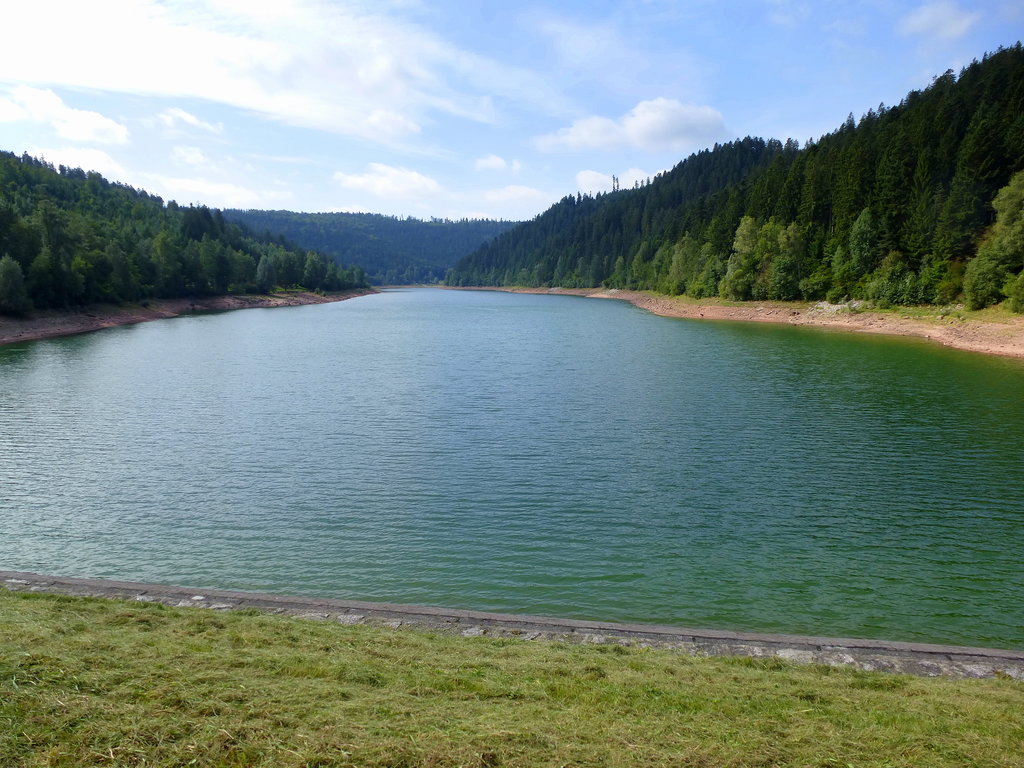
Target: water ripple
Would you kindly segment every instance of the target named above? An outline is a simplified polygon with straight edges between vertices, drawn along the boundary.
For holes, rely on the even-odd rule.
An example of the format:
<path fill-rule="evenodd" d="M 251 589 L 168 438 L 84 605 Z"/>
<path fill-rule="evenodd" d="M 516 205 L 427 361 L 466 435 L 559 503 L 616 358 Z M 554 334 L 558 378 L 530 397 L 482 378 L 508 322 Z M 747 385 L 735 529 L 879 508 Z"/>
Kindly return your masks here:
<path fill-rule="evenodd" d="M 1024 365 L 929 347 L 918 342 L 726 323 L 694 323 L 654 317 L 623 304 L 558 297 L 415 290 L 314 307 L 191 317 L 0 349 L 0 568 L 620 620 L 1024 647 L 1024 568 Z"/>

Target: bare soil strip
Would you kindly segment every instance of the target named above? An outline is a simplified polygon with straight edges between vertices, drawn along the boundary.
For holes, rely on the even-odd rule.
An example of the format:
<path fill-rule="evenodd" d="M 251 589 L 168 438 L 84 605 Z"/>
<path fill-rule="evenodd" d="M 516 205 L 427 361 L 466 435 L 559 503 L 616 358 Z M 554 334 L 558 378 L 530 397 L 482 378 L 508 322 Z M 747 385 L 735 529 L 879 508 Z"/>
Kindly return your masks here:
<path fill-rule="evenodd" d="M 214 297 L 152 300 L 143 305 L 94 305 L 70 312 L 49 311 L 35 313 L 27 318 L 0 317 L 0 345 L 85 333 L 112 327 L 170 318 L 201 312 L 308 305 L 335 302 L 375 292 L 371 290 L 356 290 L 323 295 L 304 291 L 284 292 L 266 295 L 231 295 Z"/>
<path fill-rule="evenodd" d="M 942 309 L 935 307 L 933 312 L 897 309 L 886 311 L 864 310 L 855 305 L 799 302 L 726 302 L 716 299 L 697 300 L 684 297 L 673 297 L 647 292 L 610 289 L 576 289 L 483 288 L 466 290 L 494 290 L 523 293 L 573 295 L 594 298 L 625 300 L 641 308 L 662 316 L 703 320 L 727 320 L 776 323 L 833 328 L 844 331 L 922 337 L 949 347 L 998 356 L 1024 358 L 1024 316 L 1016 316 L 997 310 L 970 312 L 955 308 Z"/>
<path fill-rule="evenodd" d="M 995 310 L 972 312 L 934 308 L 934 312 L 869 311 L 843 304 L 795 302 L 725 302 L 715 299 L 697 300 L 645 292 L 610 289 L 590 289 L 467 288 L 459 290 L 493 290 L 522 293 L 572 295 L 594 298 L 623 300 L 658 315 L 699 320 L 724 320 L 777 323 L 833 328 L 846 331 L 920 337 L 954 348 L 998 356 L 1024 358 L 1024 318 Z M 190 299 L 154 300 L 144 305 L 95 305 L 71 312 L 39 312 L 28 318 L 0 317 L 0 345 L 85 333 L 112 327 L 180 316 L 199 312 L 306 305 L 339 301 L 375 292 L 370 289 L 326 295 L 304 292 L 287 292 L 269 295 L 236 295 Z"/>

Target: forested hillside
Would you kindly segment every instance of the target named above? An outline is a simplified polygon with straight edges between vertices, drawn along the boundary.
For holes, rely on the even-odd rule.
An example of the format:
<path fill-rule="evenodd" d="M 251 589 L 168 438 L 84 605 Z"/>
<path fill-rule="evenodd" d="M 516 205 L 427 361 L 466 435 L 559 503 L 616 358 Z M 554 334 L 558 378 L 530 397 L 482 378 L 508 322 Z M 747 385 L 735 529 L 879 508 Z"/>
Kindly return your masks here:
<path fill-rule="evenodd" d="M 568 196 L 537 218 L 495 239 L 458 263 L 446 278 L 451 285 L 606 286 L 735 299 L 868 299 L 883 304 L 949 303 L 963 299 L 976 309 L 1010 296 L 1012 308 L 1024 311 L 1024 179 L 1024 123 L 1024 52 L 1019 42 L 963 69 L 958 76 L 949 70 L 924 90 L 910 93 L 898 106 L 873 108 L 857 121 L 852 115 L 836 131 L 806 145 L 748 138 L 695 154 L 642 187 L 595 196 Z"/>
<path fill-rule="evenodd" d="M 440 281 L 452 265 L 490 239 L 516 226 L 516 222 L 485 220 L 414 219 L 366 213 L 298 213 L 289 211 L 229 210 L 223 212 L 229 220 L 241 222 L 254 232 L 279 233 L 303 247 L 314 249 L 331 256 L 340 263 L 357 263 L 365 268 L 371 281 L 376 284 L 407 284 Z"/>
<path fill-rule="evenodd" d="M 254 238 L 245 228 L 226 220 L 221 212 L 204 207 L 183 207 L 125 185 L 109 182 L 97 173 L 53 166 L 29 156 L 0 152 L 0 312 L 18 314 L 33 308 L 60 308 L 96 302 L 129 302 L 152 298 L 211 295 L 257 290 L 263 292 L 278 286 L 330 291 L 364 286 L 366 282 L 361 268 L 343 269 L 323 255 L 299 249 L 281 240 Z"/>

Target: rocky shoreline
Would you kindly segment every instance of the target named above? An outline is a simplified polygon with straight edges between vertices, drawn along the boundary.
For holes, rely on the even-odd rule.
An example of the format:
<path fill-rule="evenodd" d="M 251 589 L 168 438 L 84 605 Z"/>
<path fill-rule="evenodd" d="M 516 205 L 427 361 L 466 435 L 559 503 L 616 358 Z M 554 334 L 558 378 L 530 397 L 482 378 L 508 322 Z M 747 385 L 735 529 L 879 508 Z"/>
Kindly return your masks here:
<path fill-rule="evenodd" d="M 123 305 L 93 305 L 69 312 L 48 311 L 35 313 L 27 318 L 0 317 L 0 345 L 17 343 L 90 332 L 107 328 L 181 316 L 193 313 L 242 309 L 309 305 L 336 302 L 377 292 L 371 288 L 327 294 L 320 294 L 302 291 L 293 291 L 270 294 L 246 294 L 193 298 L 151 300 L 143 304 Z"/>
<path fill-rule="evenodd" d="M 824 327 L 856 332 L 921 337 L 952 348 L 1005 357 L 1024 358 L 1024 316 L 995 316 L 991 319 L 963 318 L 963 311 L 934 308 L 934 314 L 900 314 L 899 310 L 887 311 L 870 310 L 856 304 L 830 304 L 826 302 L 722 302 L 717 299 L 696 300 L 685 297 L 674 297 L 648 292 L 610 289 L 516 288 L 490 287 L 458 289 L 463 290 L 492 290 L 520 293 L 570 295 L 627 301 L 641 308 L 662 316 L 703 320 L 730 320 Z"/>
<path fill-rule="evenodd" d="M 74 578 L 0 570 L 0 591 L 33 592 L 162 603 L 171 606 L 204 608 L 215 611 L 252 610 L 351 625 L 359 624 L 424 630 L 467 637 L 482 636 L 669 649 L 696 656 L 745 656 L 833 666 L 851 666 L 862 670 L 935 677 L 976 678 L 1002 676 L 1024 681 L 1024 651 L 861 639 L 816 637 L 551 618 L 456 609 L 163 585 L 87 578 Z"/>

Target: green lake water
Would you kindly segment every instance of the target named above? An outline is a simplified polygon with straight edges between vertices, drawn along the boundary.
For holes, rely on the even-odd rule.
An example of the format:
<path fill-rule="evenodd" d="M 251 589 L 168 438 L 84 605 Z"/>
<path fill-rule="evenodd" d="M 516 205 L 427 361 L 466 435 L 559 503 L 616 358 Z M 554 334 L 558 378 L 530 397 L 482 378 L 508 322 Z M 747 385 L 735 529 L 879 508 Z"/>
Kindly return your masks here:
<path fill-rule="evenodd" d="M 586 618 L 1024 648 L 1024 363 L 948 350 L 922 341 L 766 325 L 676 320 L 653 316 L 622 302 L 563 297 L 415 289 L 318 306 L 195 316 L 0 348 L 0 569 Z"/>

